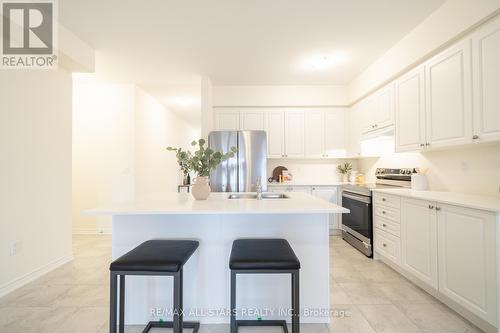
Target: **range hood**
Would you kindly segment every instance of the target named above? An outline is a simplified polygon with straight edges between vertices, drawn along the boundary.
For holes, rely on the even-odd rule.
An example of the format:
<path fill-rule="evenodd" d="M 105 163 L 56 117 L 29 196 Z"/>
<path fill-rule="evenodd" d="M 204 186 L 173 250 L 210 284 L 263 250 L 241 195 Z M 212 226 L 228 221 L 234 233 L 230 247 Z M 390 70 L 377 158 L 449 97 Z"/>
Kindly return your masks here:
<path fill-rule="evenodd" d="M 361 140 L 361 156 L 366 157 L 378 157 L 389 154 L 393 154 L 395 151 L 395 131 L 394 126 L 390 126 L 376 130 L 371 131 L 362 135 Z"/>

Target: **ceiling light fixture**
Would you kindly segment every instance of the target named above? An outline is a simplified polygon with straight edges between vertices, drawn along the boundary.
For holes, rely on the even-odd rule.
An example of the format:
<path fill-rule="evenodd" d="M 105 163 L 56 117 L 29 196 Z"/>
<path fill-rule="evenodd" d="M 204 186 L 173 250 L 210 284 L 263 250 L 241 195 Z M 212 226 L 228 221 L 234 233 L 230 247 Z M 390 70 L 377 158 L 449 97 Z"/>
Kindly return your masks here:
<path fill-rule="evenodd" d="M 341 52 L 330 55 L 313 56 L 306 59 L 303 64 L 304 69 L 308 70 L 321 71 L 325 71 L 337 66 L 341 65 L 347 62 L 350 59 L 346 53 L 339 53 Z"/>

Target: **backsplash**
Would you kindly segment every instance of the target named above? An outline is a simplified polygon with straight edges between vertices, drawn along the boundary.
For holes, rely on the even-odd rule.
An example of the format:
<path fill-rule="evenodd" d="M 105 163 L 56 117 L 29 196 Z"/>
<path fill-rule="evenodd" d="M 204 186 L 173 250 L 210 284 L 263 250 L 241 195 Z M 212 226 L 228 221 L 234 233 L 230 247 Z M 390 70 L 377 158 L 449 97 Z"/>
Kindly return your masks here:
<path fill-rule="evenodd" d="M 398 168 L 413 167 L 428 168 L 427 176 L 431 190 L 442 191 L 450 191 L 463 193 L 489 195 L 499 195 L 500 179 L 500 144 L 487 145 L 422 153 L 396 153 L 377 158 L 365 158 L 358 160 L 358 165 L 361 171 L 365 174 L 367 182 L 374 182 L 375 178 L 374 173 L 376 168 Z"/>
<path fill-rule="evenodd" d="M 285 166 L 293 175 L 293 182 L 317 184 L 332 182 L 340 182 L 340 177 L 336 170 L 338 164 L 348 161 L 353 164 L 353 170 L 357 170 L 357 160 L 320 160 L 280 159 L 269 159 L 267 169 L 268 177 L 271 177 L 273 169 L 278 166 Z"/>

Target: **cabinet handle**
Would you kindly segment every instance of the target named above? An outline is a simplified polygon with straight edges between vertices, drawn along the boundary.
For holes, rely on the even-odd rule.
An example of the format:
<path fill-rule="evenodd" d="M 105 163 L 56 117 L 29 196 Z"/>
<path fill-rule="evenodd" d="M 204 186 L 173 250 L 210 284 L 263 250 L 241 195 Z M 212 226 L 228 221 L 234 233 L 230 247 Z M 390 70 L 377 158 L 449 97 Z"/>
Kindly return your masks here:
<path fill-rule="evenodd" d="M 434 206 L 433 205 L 429 205 L 428 208 L 430 209 L 434 209 Z"/>
<path fill-rule="evenodd" d="M 382 211 L 382 214 L 386 214 L 386 211 Z"/>
<path fill-rule="evenodd" d="M 425 146 L 430 146 L 430 143 L 425 143 Z"/>
<path fill-rule="evenodd" d="M 422 143 L 421 142 L 420 147 L 425 147 L 425 145 L 426 144 Z"/>
<path fill-rule="evenodd" d="M 386 227 L 386 224 L 383 224 L 383 227 Z"/>
<path fill-rule="evenodd" d="M 386 198 L 382 198 L 382 201 L 386 201 Z"/>
<path fill-rule="evenodd" d="M 475 140 L 479 139 L 479 136 L 477 135 L 473 135 L 472 139 Z"/>
<path fill-rule="evenodd" d="M 328 157 L 328 154 L 325 154 L 325 157 Z"/>
<path fill-rule="evenodd" d="M 385 243 L 383 243 L 383 247 L 386 247 L 388 245 Z"/>
<path fill-rule="evenodd" d="M 441 208 L 437 206 L 435 207 L 436 211 L 440 211 L 441 209 Z"/>

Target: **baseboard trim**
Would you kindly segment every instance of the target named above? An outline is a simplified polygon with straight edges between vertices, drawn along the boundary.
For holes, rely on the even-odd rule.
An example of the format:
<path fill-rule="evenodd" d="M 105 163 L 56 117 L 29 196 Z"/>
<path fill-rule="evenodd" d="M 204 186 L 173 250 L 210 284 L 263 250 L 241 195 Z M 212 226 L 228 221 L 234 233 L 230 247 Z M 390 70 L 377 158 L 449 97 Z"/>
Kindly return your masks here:
<path fill-rule="evenodd" d="M 0 286 L 0 298 L 31 282 L 55 269 L 73 260 L 73 255 L 68 255 L 63 257 L 49 263 L 22 276 L 4 284 Z"/>
<path fill-rule="evenodd" d="M 72 233 L 75 235 L 102 235 L 107 234 L 105 235 L 111 234 L 112 229 L 111 228 L 103 228 L 99 229 L 95 228 L 73 228 Z"/>

